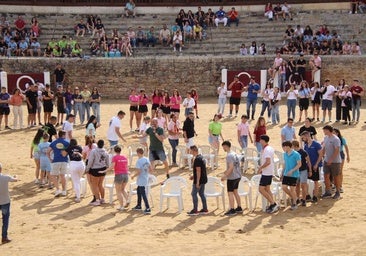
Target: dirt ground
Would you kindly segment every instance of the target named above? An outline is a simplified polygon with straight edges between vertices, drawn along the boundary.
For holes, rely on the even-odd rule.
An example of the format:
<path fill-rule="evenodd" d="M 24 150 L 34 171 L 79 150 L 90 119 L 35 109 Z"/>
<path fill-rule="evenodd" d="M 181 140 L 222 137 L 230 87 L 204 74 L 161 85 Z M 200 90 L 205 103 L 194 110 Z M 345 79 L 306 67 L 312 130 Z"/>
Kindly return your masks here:
<path fill-rule="evenodd" d="M 75 203 L 70 183 L 67 197 L 54 198 L 52 190 L 40 189 L 34 183 L 34 162 L 29 156 L 31 141 L 36 132 L 36 128 L 10 131 L 0 131 L 1 156 L 0 161 L 3 165 L 3 173 L 17 175 L 22 180 L 10 185 L 12 202 L 9 235 L 13 242 L 0 246 L 0 255 L 8 256 L 23 255 L 110 255 L 115 252 L 124 255 L 195 255 L 199 254 L 224 255 L 335 255 L 365 255 L 366 247 L 366 224 L 365 165 L 365 107 L 361 111 L 361 122 L 356 125 L 346 126 L 337 123 L 333 125 L 340 128 L 349 145 L 351 161 L 344 166 L 344 192 L 341 200 L 324 199 L 315 204 L 309 203 L 295 211 L 284 208 L 274 214 L 262 213 L 259 202 L 254 212 L 250 212 L 246 208 L 243 214 L 230 217 L 225 217 L 221 202 L 218 209 L 214 198 L 208 198 L 209 215 L 190 217 L 185 214 L 192 207 L 190 180 L 184 192 L 184 211 L 179 215 L 177 203 L 173 200 L 169 209 L 159 214 L 159 203 L 160 185 L 154 186 L 152 192 L 154 205 L 150 217 L 134 211 L 118 212 L 116 198 L 114 205 L 106 204 L 98 207 L 88 206 L 92 196 L 89 187 L 86 197 L 79 203 Z M 197 145 L 208 144 L 208 124 L 217 108 L 216 99 L 202 99 L 199 105 L 199 119 L 194 120 L 198 135 L 195 139 Z M 97 129 L 97 138 L 105 139 L 109 120 L 120 110 L 128 111 L 128 102 L 104 101 L 101 106 L 102 126 Z M 286 119 L 286 108 L 283 104 L 280 108 L 282 125 L 268 126 L 267 132 L 271 139 L 270 143 L 275 149 L 280 150 L 280 130 Z M 230 139 L 238 147 L 236 136 L 236 124 L 240 121 L 240 117 L 229 120 L 223 120 L 223 134 L 225 139 Z M 127 145 L 136 141 L 129 132 L 128 122 L 129 113 L 122 122 L 122 129 L 127 141 L 123 153 L 127 153 Z M 219 156 L 219 168 L 208 172 L 210 176 L 220 176 L 225 167 L 225 153 L 220 149 Z M 78 121 L 74 135 L 82 144 L 85 131 Z M 172 168 L 172 176 L 180 175 L 188 179 L 190 172 L 186 169 Z M 164 171 L 159 166 L 154 173 L 160 181 L 164 179 Z M 315 123 L 319 139 L 323 139 L 322 124 Z M 246 107 L 242 103 L 239 115 L 244 113 Z M 248 170 L 246 176 L 251 177 L 254 170 Z M 257 118 L 261 108 L 257 105 Z M 295 123 L 297 129 L 303 124 Z M 255 123 L 251 121 L 252 132 Z M 132 207 L 137 197 L 133 197 Z M 165 144 L 170 145 L 166 139 Z M 228 104 L 225 109 L 227 114 Z"/>

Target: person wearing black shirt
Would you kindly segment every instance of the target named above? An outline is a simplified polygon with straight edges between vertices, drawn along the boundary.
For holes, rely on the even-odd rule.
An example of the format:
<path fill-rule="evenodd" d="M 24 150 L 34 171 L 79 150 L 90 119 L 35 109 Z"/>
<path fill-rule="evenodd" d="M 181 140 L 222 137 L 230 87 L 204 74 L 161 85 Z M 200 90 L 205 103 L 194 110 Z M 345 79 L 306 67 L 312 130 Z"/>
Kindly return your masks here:
<path fill-rule="evenodd" d="M 28 127 L 34 126 L 36 120 L 35 120 L 37 108 L 38 94 L 38 88 L 35 87 L 34 84 L 31 84 L 27 92 L 26 93 L 26 100 L 28 112 Z"/>
<path fill-rule="evenodd" d="M 315 140 L 316 140 L 316 138 L 317 132 L 315 127 L 311 125 L 311 118 L 307 117 L 303 126 L 301 127 L 300 127 L 298 135 L 301 136 L 301 135 L 304 131 L 308 131 L 309 132 L 312 139 Z M 300 139 L 301 145 L 303 148 L 302 143 L 302 142 Z"/>
<path fill-rule="evenodd" d="M 208 212 L 206 199 L 204 191 L 205 191 L 205 183 L 206 185 L 208 178 L 207 180 L 206 164 L 204 159 L 202 155 L 198 153 L 198 148 L 194 145 L 190 147 L 190 151 L 194 158 L 193 165 L 193 175 L 189 178 L 194 181 L 193 182 L 191 195 L 192 195 L 193 204 L 193 208 L 189 213 L 188 211 L 188 215 L 192 216 L 200 214 L 207 214 Z M 198 209 L 198 200 L 197 193 L 198 193 L 201 199 L 202 203 L 202 208 L 199 212 Z"/>
<path fill-rule="evenodd" d="M 44 122 L 45 124 L 50 121 L 49 120 L 53 111 L 53 104 L 54 94 L 50 89 L 50 85 L 46 83 L 46 87 L 45 91 L 42 92 L 42 96 L 44 111 Z"/>
<path fill-rule="evenodd" d="M 54 69 L 55 81 L 56 86 L 63 85 L 64 81 L 65 81 L 65 77 L 66 71 L 63 69 L 61 64 L 59 63 L 58 63 L 55 70 Z"/>
<path fill-rule="evenodd" d="M 82 159 L 82 147 L 78 145 L 76 139 L 72 139 L 71 138 L 69 147 L 66 150 L 70 159 L 70 163 L 69 168 L 74 190 L 76 195 L 75 202 L 80 202 L 81 191 L 81 187 L 80 180 L 85 171 L 85 165 L 83 160 Z"/>
<path fill-rule="evenodd" d="M 57 118 L 55 116 L 51 116 L 48 123 L 45 124 L 42 128 L 43 130 L 49 134 L 49 142 L 52 142 L 52 137 L 55 136 L 56 136 L 57 139 L 57 133 L 56 129 L 54 125 L 56 124 Z"/>
<path fill-rule="evenodd" d="M 306 60 L 304 59 L 304 55 L 302 54 L 300 54 L 300 58 L 297 60 L 296 67 L 298 73 L 302 80 L 303 79 L 305 78 L 305 76 Z"/>
<path fill-rule="evenodd" d="M 184 140 L 186 144 L 187 150 L 192 146 L 194 145 L 193 137 L 198 134 L 196 134 L 194 126 L 194 113 L 190 111 L 186 119 L 183 124 L 183 134 Z"/>

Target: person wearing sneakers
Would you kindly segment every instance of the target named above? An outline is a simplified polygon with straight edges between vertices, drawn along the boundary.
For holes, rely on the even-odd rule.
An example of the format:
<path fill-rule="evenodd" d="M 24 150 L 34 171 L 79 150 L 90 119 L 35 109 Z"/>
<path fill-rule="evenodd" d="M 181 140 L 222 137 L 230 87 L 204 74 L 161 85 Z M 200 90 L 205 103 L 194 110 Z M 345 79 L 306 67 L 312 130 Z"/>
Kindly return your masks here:
<path fill-rule="evenodd" d="M 69 146 L 69 142 L 65 140 L 66 135 L 65 131 L 60 130 L 58 133 L 58 139 L 52 142 L 48 148 L 47 155 L 51 162 L 51 171 L 50 173 L 52 182 L 56 189 L 55 193 L 55 197 L 61 196 L 66 196 L 66 185 L 65 174 L 67 173 L 68 163 L 68 155 L 66 150 Z M 59 188 L 59 181 L 62 187 L 62 192 Z M 53 153 L 53 158 L 51 158 L 51 153 Z"/>
<path fill-rule="evenodd" d="M 268 200 L 270 204 L 266 211 L 268 213 L 273 213 L 279 210 L 279 205 L 277 205 L 273 198 L 273 195 L 271 191 L 271 186 L 274 168 L 274 150 L 268 143 L 270 139 L 268 135 L 260 135 L 260 143 L 262 147 L 260 163 L 261 164 L 258 169 L 258 174 L 261 174 L 261 178 L 259 184 L 259 192 Z"/>
<path fill-rule="evenodd" d="M 307 202 L 312 200 L 315 204 L 318 200 L 318 193 L 319 187 L 318 182 L 320 178 L 319 170 L 322 166 L 322 160 L 323 156 L 322 152 L 322 148 L 321 144 L 313 139 L 312 136 L 311 132 L 307 131 L 305 131 L 301 133 L 301 138 L 304 143 L 304 150 L 307 152 L 310 159 L 311 164 L 312 168 L 311 167 L 312 172 L 310 173 L 309 171 L 309 179 L 313 180 L 314 182 L 314 186 L 313 197 L 312 199 L 309 194 L 306 197 Z"/>
<path fill-rule="evenodd" d="M 14 176 L 12 177 L 8 175 L 3 175 L 2 172 L 2 165 L 0 162 L 0 210 L 2 213 L 2 244 L 8 243 L 12 241 L 8 238 L 8 230 L 10 214 L 10 197 L 9 193 L 8 184 L 10 182 L 15 182 L 19 180 Z"/>
<path fill-rule="evenodd" d="M 297 203 L 297 198 L 296 189 L 297 181 L 299 177 L 299 169 L 301 166 L 301 158 L 300 154 L 293 149 L 291 141 L 285 141 L 281 144 L 284 151 L 283 158 L 284 156 L 284 163 L 283 172 L 281 176 L 282 184 L 282 188 L 285 193 L 290 196 L 291 200 L 291 210 L 296 210 L 297 208 L 296 201 Z"/>
<path fill-rule="evenodd" d="M 191 192 L 193 203 L 193 209 L 187 213 L 190 216 L 194 216 L 200 214 L 207 214 L 208 212 L 206 199 L 205 194 L 205 185 L 208 179 L 207 180 L 206 164 L 205 160 L 201 154 L 199 154 L 197 146 L 194 145 L 190 147 L 190 152 L 193 156 L 194 160 L 193 161 L 193 175 L 190 176 L 190 179 L 193 180 L 192 190 Z M 202 204 L 202 209 L 198 212 L 198 201 L 197 192 L 201 198 Z"/>
<path fill-rule="evenodd" d="M 138 158 L 136 165 L 137 170 L 135 174 L 131 176 L 131 179 L 134 179 L 134 177 L 138 176 L 136 183 L 137 187 L 137 205 L 133 208 L 131 209 L 136 210 L 142 210 L 141 203 L 142 199 L 143 199 L 145 206 L 144 214 L 147 215 L 151 214 L 151 210 L 149 204 L 145 189 L 148 185 L 149 175 L 153 170 L 152 166 L 148 158 L 144 156 L 144 149 L 142 148 L 137 148 L 136 151 Z"/>
<path fill-rule="evenodd" d="M 239 80 L 239 76 L 237 74 L 234 78 L 234 79 L 228 86 L 228 90 L 232 91 L 231 92 L 230 100 L 229 101 L 230 105 L 229 109 L 229 113 L 228 117 L 231 118 L 232 116 L 234 104 L 235 106 L 235 117 L 238 115 L 239 107 L 241 99 L 241 94 L 244 90 L 245 87 L 243 83 Z"/>
<path fill-rule="evenodd" d="M 226 169 L 224 175 L 221 179 L 222 181 L 227 179 L 227 188 L 229 200 L 229 210 L 224 214 L 227 216 L 232 216 L 243 212 L 241 205 L 241 199 L 238 193 L 238 189 L 239 183 L 241 179 L 241 171 L 240 162 L 239 158 L 235 152 L 231 151 L 231 142 L 225 140 L 222 144 L 223 150 L 227 153 L 226 160 Z M 234 199 L 237 204 L 237 208 L 234 208 Z"/>
<path fill-rule="evenodd" d="M 105 190 L 103 184 L 105 175 L 105 171 L 109 166 L 109 155 L 104 148 L 104 140 L 99 140 L 97 143 L 97 148 L 92 150 L 89 155 L 88 162 L 86 168 L 86 172 L 90 174 L 89 179 L 90 185 L 92 192 L 96 199 L 95 201 L 89 204 L 93 206 L 98 206 L 104 203 L 106 201 L 104 200 Z"/>
<path fill-rule="evenodd" d="M 340 154 L 341 142 L 337 135 L 333 134 L 334 130 L 332 126 L 327 125 L 323 127 L 324 136 L 325 135 L 323 143 L 324 165 L 323 170 L 324 172 L 325 192 L 322 196 L 323 198 L 327 198 L 332 196 L 331 191 L 331 185 L 330 176 L 331 174 L 334 180 L 334 184 L 336 187 L 336 192 L 332 199 L 340 199 L 340 188 L 341 184 L 340 180 L 341 176 L 340 177 L 341 166 L 342 160 Z"/>
<path fill-rule="evenodd" d="M 304 149 L 300 147 L 300 143 L 296 140 L 294 140 L 293 142 L 292 140 L 292 145 L 295 151 L 299 153 L 301 157 L 301 166 L 299 170 L 300 174 L 299 179 L 299 183 L 297 183 L 296 190 L 297 196 L 299 199 L 300 195 L 300 187 L 302 193 L 301 206 L 306 206 L 306 197 L 308 194 L 308 187 L 307 182 L 308 176 L 312 176 L 312 169 L 311 162 L 307 153 Z"/>

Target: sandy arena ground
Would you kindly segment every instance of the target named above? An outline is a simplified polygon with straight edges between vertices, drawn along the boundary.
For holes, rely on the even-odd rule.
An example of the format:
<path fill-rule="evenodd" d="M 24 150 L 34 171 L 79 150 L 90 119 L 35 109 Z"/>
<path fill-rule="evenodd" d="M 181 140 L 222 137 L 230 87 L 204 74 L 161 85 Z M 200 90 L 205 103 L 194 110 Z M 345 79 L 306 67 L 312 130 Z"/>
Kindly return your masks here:
<path fill-rule="evenodd" d="M 74 196 L 70 183 L 67 197 L 54 198 L 53 191 L 39 188 L 34 183 L 34 162 L 29 156 L 31 141 L 36 132 L 36 128 L 13 131 L 0 131 L 1 158 L 4 173 L 18 175 L 21 181 L 10 185 L 12 199 L 9 235 L 13 242 L 0 246 L 0 256 L 31 255 L 114 255 L 135 255 L 140 254 L 149 255 L 291 255 L 366 255 L 366 215 L 365 174 L 364 170 L 366 145 L 365 140 L 365 110 L 363 105 L 360 123 L 352 126 L 334 125 L 340 128 L 349 144 L 351 161 L 345 164 L 344 173 L 344 192 L 341 200 L 324 199 L 315 204 L 309 203 L 295 211 L 283 208 L 273 215 L 261 212 L 260 201 L 254 212 L 249 212 L 247 208 L 242 215 L 227 217 L 223 215 L 222 203 L 217 210 L 215 199 L 208 199 L 210 213 L 206 216 L 188 217 L 186 211 L 191 210 L 192 204 L 190 193 L 191 187 L 190 180 L 184 192 L 184 211 L 179 215 L 176 202 L 172 200 L 170 209 L 159 214 L 159 202 L 160 184 L 152 189 L 154 204 L 151 216 L 145 216 L 141 213 L 130 210 L 123 212 L 116 211 L 117 202 L 97 207 L 87 206 L 91 199 L 90 188 L 85 198 L 79 203 L 74 203 Z M 208 124 L 217 108 L 216 99 L 202 99 L 199 105 L 199 119 L 195 121 L 198 137 L 195 138 L 196 144 L 207 144 Z M 105 139 L 109 120 L 113 116 L 120 110 L 128 111 L 128 102 L 106 101 L 101 104 L 102 114 L 102 126 L 97 129 L 97 137 Z M 234 145 L 238 145 L 236 137 L 236 124 L 241 120 L 239 118 L 223 122 L 225 139 L 231 139 Z M 271 139 L 270 144 L 280 151 L 280 126 L 270 126 L 267 130 Z M 220 168 L 209 172 L 210 176 L 219 176 L 225 169 L 225 153 L 221 150 L 219 154 Z M 125 145 L 138 141 L 129 134 L 128 122 L 129 113 L 122 122 L 122 129 L 128 141 Z M 75 136 L 82 145 L 85 130 L 77 121 Z M 188 179 L 190 172 L 186 169 L 173 168 L 171 175 L 180 175 Z M 161 166 L 154 172 L 160 182 L 165 176 Z M 286 108 L 283 104 L 280 108 L 281 114 L 281 123 L 285 124 Z M 316 123 L 319 139 L 323 139 L 322 124 Z M 240 110 L 240 116 L 246 109 L 242 103 Z M 251 177 L 254 170 L 248 170 L 246 176 Z M 261 105 L 257 105 L 257 118 Z M 296 123 L 297 130 L 303 123 Z M 132 207 L 137 197 L 133 197 Z M 123 153 L 128 153 L 125 146 Z M 11 113 L 10 126 L 13 117 Z M 253 132 L 254 121 L 251 126 Z"/>

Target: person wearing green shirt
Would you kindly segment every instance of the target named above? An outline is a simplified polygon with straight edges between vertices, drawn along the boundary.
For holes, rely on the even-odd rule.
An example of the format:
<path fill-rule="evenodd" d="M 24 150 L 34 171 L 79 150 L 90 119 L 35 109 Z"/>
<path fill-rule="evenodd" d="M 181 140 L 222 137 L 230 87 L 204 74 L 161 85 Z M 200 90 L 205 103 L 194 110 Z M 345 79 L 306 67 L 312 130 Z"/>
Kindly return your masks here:
<path fill-rule="evenodd" d="M 208 130 L 209 134 L 209 142 L 212 148 L 216 150 L 218 155 L 218 153 L 220 144 L 219 143 L 219 136 L 224 142 L 224 139 L 222 133 L 222 123 L 219 122 L 220 118 L 219 114 L 215 114 L 213 119 L 212 122 L 210 122 Z"/>
<path fill-rule="evenodd" d="M 68 43 L 66 39 L 66 36 L 61 37 L 63 38 L 58 42 L 58 46 L 62 49 L 60 50 L 64 50 L 66 47 Z"/>

